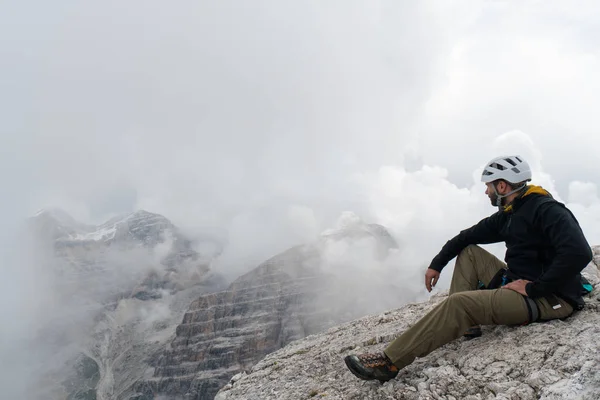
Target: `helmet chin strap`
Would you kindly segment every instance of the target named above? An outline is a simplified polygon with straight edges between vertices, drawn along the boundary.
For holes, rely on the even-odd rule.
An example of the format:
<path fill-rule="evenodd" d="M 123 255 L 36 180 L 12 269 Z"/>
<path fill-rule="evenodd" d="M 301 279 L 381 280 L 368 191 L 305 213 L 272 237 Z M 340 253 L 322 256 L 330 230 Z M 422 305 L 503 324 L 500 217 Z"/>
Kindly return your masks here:
<path fill-rule="evenodd" d="M 497 198 L 496 199 L 496 206 L 500 208 L 501 206 L 502 208 L 502 200 L 507 197 L 521 190 L 526 187 L 526 183 L 520 187 L 504 195 L 501 195 L 498 193 L 495 185 L 492 185 L 495 194 Z"/>

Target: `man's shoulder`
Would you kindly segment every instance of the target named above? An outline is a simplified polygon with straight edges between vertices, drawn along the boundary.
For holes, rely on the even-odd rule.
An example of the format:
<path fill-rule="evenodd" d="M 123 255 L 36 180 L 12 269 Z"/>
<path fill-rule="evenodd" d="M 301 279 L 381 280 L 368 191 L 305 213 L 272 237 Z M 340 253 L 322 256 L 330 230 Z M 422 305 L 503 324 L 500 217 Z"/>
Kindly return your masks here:
<path fill-rule="evenodd" d="M 565 206 L 564 204 L 554 198 L 555 197 L 549 196 L 538 195 L 533 197 L 534 202 L 539 206 L 539 205 L 546 204 L 552 204 L 561 206 Z"/>
<path fill-rule="evenodd" d="M 515 214 L 525 218 L 532 218 L 537 220 L 538 218 L 547 214 L 552 214 L 559 213 L 565 210 L 566 206 L 552 197 L 547 195 L 536 194 L 532 194 L 521 199 L 521 203 L 517 208 Z"/>
<path fill-rule="evenodd" d="M 524 198 L 525 202 L 524 203 L 530 206 L 535 208 L 544 205 L 557 205 L 565 208 L 565 205 L 553 197 L 552 196 L 539 194 L 534 193 Z"/>
<path fill-rule="evenodd" d="M 550 196 L 536 196 L 536 198 L 532 198 L 533 201 L 530 202 L 532 207 L 532 212 L 541 217 L 545 217 L 554 218 L 562 214 L 568 214 L 574 217 L 573 213 L 571 212 L 565 204 Z"/>

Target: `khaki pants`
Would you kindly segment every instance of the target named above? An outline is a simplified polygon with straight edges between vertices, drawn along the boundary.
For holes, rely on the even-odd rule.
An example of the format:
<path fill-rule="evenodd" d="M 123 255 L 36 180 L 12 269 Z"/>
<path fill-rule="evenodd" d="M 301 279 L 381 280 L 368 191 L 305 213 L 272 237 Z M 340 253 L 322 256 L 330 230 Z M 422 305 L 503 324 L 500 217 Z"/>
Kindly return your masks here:
<path fill-rule="evenodd" d="M 400 368 L 412 363 L 416 357 L 422 357 L 449 342 L 462 336 L 469 327 L 477 325 L 522 325 L 529 322 L 528 308 L 522 295 L 509 289 L 476 290 L 479 280 L 487 286 L 495 274 L 506 265 L 496 257 L 478 246 L 471 245 L 464 249 L 457 258 L 451 284 L 449 297 L 443 301 L 411 327 L 394 340 L 384 351 L 393 363 Z M 554 309 L 546 299 L 536 299 L 540 314 L 540 321 L 568 317 L 574 309 L 562 299 L 558 299 L 562 307 Z"/>

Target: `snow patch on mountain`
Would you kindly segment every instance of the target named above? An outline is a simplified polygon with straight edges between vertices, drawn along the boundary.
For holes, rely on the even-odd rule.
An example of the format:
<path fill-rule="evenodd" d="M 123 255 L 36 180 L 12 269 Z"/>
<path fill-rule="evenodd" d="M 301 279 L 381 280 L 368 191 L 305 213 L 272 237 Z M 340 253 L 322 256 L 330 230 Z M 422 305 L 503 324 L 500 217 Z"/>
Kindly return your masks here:
<path fill-rule="evenodd" d="M 110 227 L 104 227 L 92 232 L 81 234 L 83 233 L 78 233 L 73 235 L 69 235 L 68 239 L 75 241 L 106 241 L 114 239 L 115 235 L 117 231 L 117 226 L 112 226 Z"/>

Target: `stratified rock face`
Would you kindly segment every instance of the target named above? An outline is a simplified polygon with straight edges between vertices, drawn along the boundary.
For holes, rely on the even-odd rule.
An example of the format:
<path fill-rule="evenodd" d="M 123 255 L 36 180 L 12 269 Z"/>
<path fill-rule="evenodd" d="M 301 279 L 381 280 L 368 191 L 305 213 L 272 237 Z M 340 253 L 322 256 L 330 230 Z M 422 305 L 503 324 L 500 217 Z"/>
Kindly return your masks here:
<path fill-rule="evenodd" d="M 435 296 L 429 302 L 413 304 L 376 316 L 367 317 L 333 328 L 326 332 L 297 341 L 266 357 L 250 370 L 237 375 L 216 395 L 215 400 L 322 399 L 409 399 L 413 400 L 428 399 L 469 400 L 492 399 L 550 400 L 567 399 L 595 400 L 600 398 L 600 347 L 598 340 L 600 332 L 600 274 L 596 265 L 591 263 L 584 271 L 586 278 L 595 285 L 595 290 L 586 298 L 586 308 L 564 321 L 557 320 L 520 327 L 483 327 L 483 337 L 471 340 L 458 339 L 438 349 L 401 370 L 397 378 L 382 385 L 377 381 L 364 382 L 352 375 L 345 366 L 343 359 L 347 354 L 379 351 L 447 296 Z"/>
<path fill-rule="evenodd" d="M 165 352 L 158 357 L 151 378 L 138 383 L 135 396 L 130 399 L 147 400 L 159 394 L 169 399 L 211 399 L 222 386 L 234 375 L 240 371 L 251 367 L 266 355 L 294 341 L 319 332 L 348 319 L 351 314 L 339 312 L 344 309 L 343 304 L 336 304 L 328 290 L 335 276 L 323 272 L 321 268 L 324 249 L 333 242 L 362 240 L 366 238 L 374 240 L 373 257 L 384 257 L 384 251 L 397 246 L 395 242 L 383 227 L 372 225 L 361 225 L 344 231 L 328 232 L 315 244 L 293 248 L 267 261 L 249 273 L 237 279 L 226 291 L 203 296 L 193 302 L 176 331 L 176 337 Z"/>

